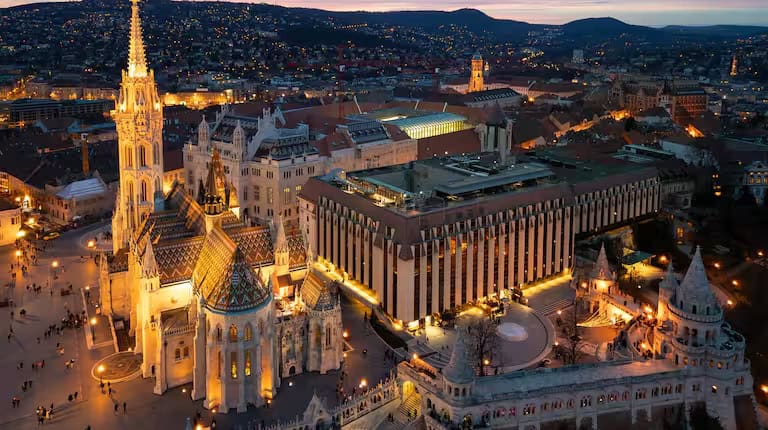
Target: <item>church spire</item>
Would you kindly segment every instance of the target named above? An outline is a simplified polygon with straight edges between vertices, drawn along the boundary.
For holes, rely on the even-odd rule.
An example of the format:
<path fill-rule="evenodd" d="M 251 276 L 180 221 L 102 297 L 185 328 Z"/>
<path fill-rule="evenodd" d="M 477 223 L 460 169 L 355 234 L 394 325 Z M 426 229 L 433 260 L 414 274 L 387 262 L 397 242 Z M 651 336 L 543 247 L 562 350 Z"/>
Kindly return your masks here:
<path fill-rule="evenodd" d="M 128 61 L 128 77 L 143 77 L 147 76 L 147 68 L 144 44 L 142 35 L 141 22 L 138 4 L 139 0 L 132 0 L 132 10 L 130 26 L 130 33 Z"/>

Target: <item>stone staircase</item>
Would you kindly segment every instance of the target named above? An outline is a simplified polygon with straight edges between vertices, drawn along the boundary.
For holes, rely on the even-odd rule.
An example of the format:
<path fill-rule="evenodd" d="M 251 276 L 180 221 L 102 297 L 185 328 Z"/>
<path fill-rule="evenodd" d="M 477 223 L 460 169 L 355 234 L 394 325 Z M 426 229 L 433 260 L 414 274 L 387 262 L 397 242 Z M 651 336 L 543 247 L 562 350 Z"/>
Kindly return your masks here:
<path fill-rule="evenodd" d="M 547 316 L 553 314 L 559 310 L 563 310 L 571 306 L 574 303 L 570 300 L 566 299 L 562 299 L 546 304 L 538 308 L 535 304 L 532 304 L 534 309 L 541 314 Z"/>
<path fill-rule="evenodd" d="M 376 428 L 378 430 L 402 430 L 409 426 L 417 418 L 413 418 L 413 411 L 416 411 L 416 417 L 418 418 L 421 414 L 421 395 L 417 393 L 412 393 L 407 399 L 400 404 L 396 410 L 392 413 L 393 421 L 389 421 L 385 418 Z M 409 412 L 411 412 L 411 416 L 409 419 Z"/>

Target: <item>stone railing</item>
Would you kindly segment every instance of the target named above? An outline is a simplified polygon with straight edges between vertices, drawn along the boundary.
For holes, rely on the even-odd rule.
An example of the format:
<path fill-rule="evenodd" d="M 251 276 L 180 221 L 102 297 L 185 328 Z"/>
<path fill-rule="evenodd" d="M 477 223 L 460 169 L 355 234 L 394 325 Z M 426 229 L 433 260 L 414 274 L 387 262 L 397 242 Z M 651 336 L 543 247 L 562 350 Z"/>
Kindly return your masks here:
<path fill-rule="evenodd" d="M 391 402 L 400 398 L 400 390 L 396 379 L 391 377 L 370 388 L 363 393 L 355 396 L 328 412 L 331 418 L 330 422 L 326 422 L 327 428 L 340 428 L 374 411 Z M 261 430 L 303 430 L 307 428 L 315 429 L 318 419 L 323 417 L 311 416 L 305 412 L 305 416 L 299 416 L 292 420 L 284 422 L 280 422 L 264 427 L 257 427 Z"/>
<path fill-rule="evenodd" d="M 195 329 L 195 323 L 189 323 L 182 326 L 178 326 L 166 328 L 163 332 L 164 335 L 172 336 L 177 335 L 184 335 L 194 333 Z"/>
<path fill-rule="evenodd" d="M 389 378 L 364 392 L 364 394 L 356 396 L 337 407 L 334 414 L 341 425 L 344 425 L 356 420 L 373 411 L 395 400 L 400 398 L 400 392 L 396 378 Z"/>

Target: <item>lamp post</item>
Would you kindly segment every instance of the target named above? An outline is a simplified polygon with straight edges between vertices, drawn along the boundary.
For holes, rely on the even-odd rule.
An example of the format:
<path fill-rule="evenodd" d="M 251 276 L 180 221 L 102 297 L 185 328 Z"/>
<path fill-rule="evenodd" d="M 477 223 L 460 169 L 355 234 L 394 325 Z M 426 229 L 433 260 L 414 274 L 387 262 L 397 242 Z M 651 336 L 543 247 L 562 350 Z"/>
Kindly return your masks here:
<path fill-rule="evenodd" d="M 90 319 L 90 327 L 92 339 L 92 343 L 95 342 L 95 327 L 97 323 L 97 319 L 94 317 Z"/>
<path fill-rule="evenodd" d="M 103 384 L 103 372 L 105 371 L 105 367 L 102 363 L 102 365 L 99 365 L 97 369 L 97 373 L 99 374 L 100 382 L 100 384 Z"/>
<path fill-rule="evenodd" d="M 53 290 L 53 282 L 55 278 L 55 274 L 56 270 L 59 266 L 59 261 L 55 260 L 51 263 L 51 267 L 49 273 L 49 285 L 51 289 L 51 293 Z"/>
<path fill-rule="evenodd" d="M 89 250 L 91 259 L 93 259 L 93 254 L 95 247 L 95 241 L 91 239 L 87 243 L 87 247 Z"/>

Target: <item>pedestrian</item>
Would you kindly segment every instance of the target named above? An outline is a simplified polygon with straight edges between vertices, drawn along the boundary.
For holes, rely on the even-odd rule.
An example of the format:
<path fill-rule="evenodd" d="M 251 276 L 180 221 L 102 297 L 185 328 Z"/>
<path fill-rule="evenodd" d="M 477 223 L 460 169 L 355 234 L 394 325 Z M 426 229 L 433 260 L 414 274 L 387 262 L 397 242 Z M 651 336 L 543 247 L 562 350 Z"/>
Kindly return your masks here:
<path fill-rule="evenodd" d="M 126 414 L 127 412 L 127 403 L 125 402 L 123 402 L 123 413 Z"/>
<path fill-rule="evenodd" d="M 74 391 L 74 399 L 77 400 L 78 394 L 77 390 L 75 393 Z"/>
<path fill-rule="evenodd" d="M 71 402 L 73 401 L 73 396 L 74 395 L 70 394 L 68 396 L 68 401 Z"/>
<path fill-rule="evenodd" d="M 31 389 L 32 385 L 32 380 L 29 380 L 28 383 L 29 388 Z"/>
<path fill-rule="evenodd" d="M 114 405 L 114 413 L 117 414 L 118 412 L 118 405 L 116 402 Z"/>
<path fill-rule="evenodd" d="M 112 390 L 110 386 L 108 389 L 108 395 L 111 396 L 112 394 Z"/>

